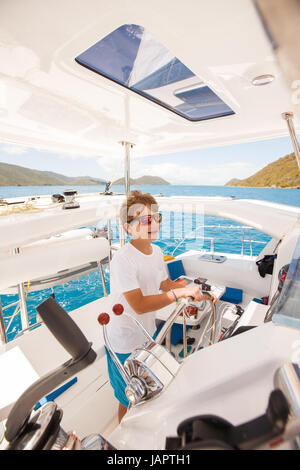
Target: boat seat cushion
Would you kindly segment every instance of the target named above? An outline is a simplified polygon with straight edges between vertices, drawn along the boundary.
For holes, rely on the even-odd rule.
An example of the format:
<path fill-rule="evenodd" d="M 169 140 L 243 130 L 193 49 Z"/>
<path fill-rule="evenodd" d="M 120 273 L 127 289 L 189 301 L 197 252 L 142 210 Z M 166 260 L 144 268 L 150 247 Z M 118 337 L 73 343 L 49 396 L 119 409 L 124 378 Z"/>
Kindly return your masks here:
<path fill-rule="evenodd" d="M 177 261 L 172 261 L 167 263 L 169 274 L 171 280 L 176 280 L 178 277 L 186 274 L 184 268 L 183 264 L 181 260 L 175 260 Z"/>
<path fill-rule="evenodd" d="M 171 344 L 175 346 L 176 346 L 183 337 L 183 325 L 174 323 L 171 330 Z M 166 322 L 162 322 L 157 329 L 154 335 L 153 334 L 153 339 L 155 339 L 163 326 L 165 323 Z M 190 327 L 191 326 L 186 326 L 187 331 Z"/>
<path fill-rule="evenodd" d="M 243 298 L 243 291 L 240 289 L 226 287 L 225 294 L 224 292 L 223 296 L 219 299 L 226 302 L 229 302 L 235 304 L 241 303 Z"/>

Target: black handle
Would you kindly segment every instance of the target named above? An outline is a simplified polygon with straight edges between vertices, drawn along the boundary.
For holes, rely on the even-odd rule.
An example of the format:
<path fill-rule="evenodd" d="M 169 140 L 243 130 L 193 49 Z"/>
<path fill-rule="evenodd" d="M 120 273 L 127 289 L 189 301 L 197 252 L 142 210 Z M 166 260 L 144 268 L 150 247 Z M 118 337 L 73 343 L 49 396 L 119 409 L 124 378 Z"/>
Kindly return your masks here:
<path fill-rule="evenodd" d="M 36 308 L 37 311 L 47 327 L 59 342 L 69 353 L 74 359 L 81 357 L 89 351 L 91 345 L 76 324 L 63 308 L 51 297 L 49 297 Z"/>
<path fill-rule="evenodd" d="M 53 335 L 71 355 L 72 359 L 40 378 L 27 389 L 19 398 L 14 405 L 7 419 L 5 435 L 7 441 L 12 442 L 24 431 L 33 408 L 38 401 L 68 379 L 93 362 L 97 356 L 95 352 L 81 331 L 65 310 L 51 297 L 39 305 L 36 309 Z"/>

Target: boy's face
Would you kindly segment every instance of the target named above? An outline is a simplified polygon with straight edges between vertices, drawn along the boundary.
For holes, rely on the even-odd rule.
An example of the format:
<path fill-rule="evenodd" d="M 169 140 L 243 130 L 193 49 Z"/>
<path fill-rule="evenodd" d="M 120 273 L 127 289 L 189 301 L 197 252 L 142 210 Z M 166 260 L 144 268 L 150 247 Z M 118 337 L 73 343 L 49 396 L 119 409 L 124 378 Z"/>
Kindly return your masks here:
<path fill-rule="evenodd" d="M 134 239 L 139 239 L 137 238 L 153 241 L 157 239 L 160 229 L 160 216 L 157 211 L 157 207 L 143 206 L 145 205 L 137 204 L 129 207 L 129 216 L 134 218 L 130 223 L 125 224 L 125 227 L 129 235 Z"/>

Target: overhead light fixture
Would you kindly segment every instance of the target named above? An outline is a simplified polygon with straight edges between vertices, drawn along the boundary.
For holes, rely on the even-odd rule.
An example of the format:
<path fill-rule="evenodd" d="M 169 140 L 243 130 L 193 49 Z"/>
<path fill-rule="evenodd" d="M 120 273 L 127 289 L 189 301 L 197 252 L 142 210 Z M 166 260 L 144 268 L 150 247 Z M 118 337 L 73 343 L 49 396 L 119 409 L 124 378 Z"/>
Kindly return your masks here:
<path fill-rule="evenodd" d="M 262 74 L 264 75 L 260 75 L 253 78 L 251 82 L 252 82 L 252 85 L 256 86 L 260 86 L 265 85 L 270 83 L 274 80 L 275 76 L 271 74 Z"/>

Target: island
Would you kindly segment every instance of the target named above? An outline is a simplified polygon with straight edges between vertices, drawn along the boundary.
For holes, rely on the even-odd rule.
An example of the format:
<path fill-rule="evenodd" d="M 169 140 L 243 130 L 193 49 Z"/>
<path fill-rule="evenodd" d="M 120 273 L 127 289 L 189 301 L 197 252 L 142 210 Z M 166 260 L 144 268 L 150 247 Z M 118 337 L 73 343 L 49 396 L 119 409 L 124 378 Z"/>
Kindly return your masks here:
<path fill-rule="evenodd" d="M 251 176 L 245 179 L 238 179 L 234 178 L 227 182 L 225 186 L 257 187 L 286 188 L 295 188 L 300 189 L 300 173 L 294 153 L 291 153 L 271 163 Z"/>
<path fill-rule="evenodd" d="M 0 162 L 0 186 L 58 186 L 62 185 L 67 186 L 96 185 L 107 185 L 107 180 L 87 176 L 69 177 L 61 174 L 49 171 L 40 171 L 20 166 Z M 130 185 L 170 185 L 170 183 L 160 177 L 148 175 L 147 175 L 134 179 L 130 177 Z M 120 178 L 112 183 L 114 185 L 124 185 L 124 178 Z"/>
<path fill-rule="evenodd" d="M 50 171 L 40 171 L 20 166 L 0 162 L 0 186 L 44 186 L 42 185 L 57 186 L 61 185 L 70 186 L 93 185 L 104 185 L 106 181 L 88 176 L 70 177 Z"/>
<path fill-rule="evenodd" d="M 145 175 L 136 179 L 130 178 L 130 185 L 170 185 L 170 183 L 165 180 L 161 177 L 148 175 Z M 112 183 L 114 185 L 124 185 L 125 183 L 125 179 L 124 177 L 117 180 Z"/>

